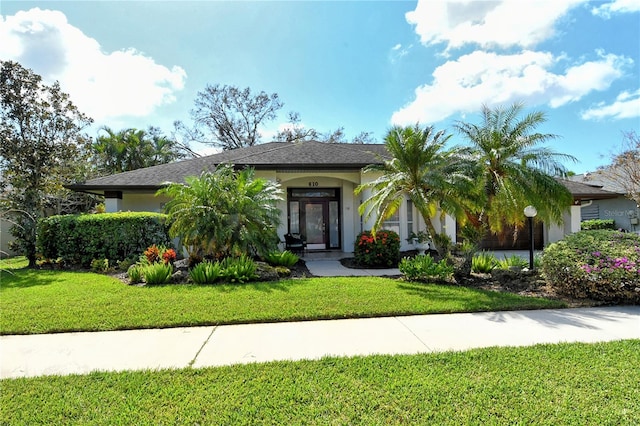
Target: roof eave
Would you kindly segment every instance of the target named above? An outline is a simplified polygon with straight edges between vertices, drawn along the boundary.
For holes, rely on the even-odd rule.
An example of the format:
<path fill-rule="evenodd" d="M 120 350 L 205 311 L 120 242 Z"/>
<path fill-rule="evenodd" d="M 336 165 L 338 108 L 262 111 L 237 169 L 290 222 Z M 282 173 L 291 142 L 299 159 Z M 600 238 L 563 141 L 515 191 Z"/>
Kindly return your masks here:
<path fill-rule="evenodd" d="M 165 185 L 93 185 L 73 184 L 71 185 L 62 185 L 67 189 L 75 191 L 121 191 L 124 189 L 128 190 L 145 191 L 152 191 L 154 192 L 162 188 Z"/>

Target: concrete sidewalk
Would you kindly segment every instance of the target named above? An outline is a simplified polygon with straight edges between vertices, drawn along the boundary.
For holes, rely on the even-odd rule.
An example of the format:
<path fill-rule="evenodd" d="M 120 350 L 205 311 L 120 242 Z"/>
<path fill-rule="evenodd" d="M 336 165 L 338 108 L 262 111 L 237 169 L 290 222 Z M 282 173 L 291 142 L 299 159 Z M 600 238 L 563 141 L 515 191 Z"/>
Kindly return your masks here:
<path fill-rule="evenodd" d="M 278 360 L 318 359 L 325 356 L 349 356 L 379 354 L 411 354 L 494 346 L 524 346 L 542 343 L 573 342 L 595 342 L 625 339 L 640 339 L 640 306 L 611 307 L 435 315 L 280 323 L 100 332 L 91 332 L 14 336 L 0 336 L 0 379 L 48 375 L 85 374 L 96 370 L 113 371 L 216 366 Z"/>

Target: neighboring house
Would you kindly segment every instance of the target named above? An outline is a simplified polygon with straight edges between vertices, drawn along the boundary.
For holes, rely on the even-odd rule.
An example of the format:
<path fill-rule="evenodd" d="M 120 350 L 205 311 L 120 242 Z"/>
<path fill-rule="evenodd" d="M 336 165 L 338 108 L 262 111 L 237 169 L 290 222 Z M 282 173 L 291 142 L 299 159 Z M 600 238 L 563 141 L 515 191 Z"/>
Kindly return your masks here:
<path fill-rule="evenodd" d="M 253 167 L 257 176 L 278 182 L 282 186 L 284 200 L 280 202 L 281 222 L 278 233 L 282 240 L 285 233 L 299 233 L 306 236 L 308 250 L 339 250 L 352 253 L 357 234 L 363 230 L 370 230 L 373 219 L 366 223 L 357 211 L 360 203 L 371 195 L 366 192 L 358 196 L 354 196 L 354 189 L 360 184 L 374 180 L 378 175 L 362 172 L 368 164 L 378 164 L 389 158 L 385 146 L 380 144 L 343 144 L 311 142 L 274 142 L 223 152 L 209 156 L 176 162 L 93 179 L 81 184 L 67 185 L 69 189 L 104 195 L 106 212 L 127 211 L 161 211 L 168 198 L 155 196 L 156 191 L 167 182 L 184 182 L 185 177 L 199 175 L 223 163 L 234 164 L 236 168 Z M 410 200 L 404 200 L 397 214 L 386 222 L 385 228 L 398 232 L 402 242 L 401 250 L 414 249 L 407 239 L 411 232 L 425 229 L 425 224 Z M 544 242 L 558 241 L 566 234 L 579 230 L 579 205 L 568 209 L 564 226 L 544 227 Z M 575 183 L 576 191 L 584 193 L 576 198 L 578 204 L 595 197 L 618 196 L 589 186 Z M 433 220 L 437 232 L 444 232 L 456 242 L 456 223 L 450 216 L 442 219 Z"/>
<path fill-rule="evenodd" d="M 1 218 L 0 219 L 0 258 L 11 256 L 15 254 L 9 248 L 9 243 L 15 239 L 11 234 L 10 230 L 13 224 L 10 222 Z"/>
<path fill-rule="evenodd" d="M 640 208 L 635 202 L 624 195 L 624 189 L 613 179 L 609 175 L 607 169 L 602 169 L 594 172 L 573 176 L 569 178 L 572 182 L 578 182 L 582 184 L 589 185 L 615 195 L 610 197 L 594 198 L 589 202 L 583 203 L 581 207 L 581 221 L 592 219 L 597 219 L 614 220 L 616 228 L 625 230 L 631 232 L 640 232 Z"/>

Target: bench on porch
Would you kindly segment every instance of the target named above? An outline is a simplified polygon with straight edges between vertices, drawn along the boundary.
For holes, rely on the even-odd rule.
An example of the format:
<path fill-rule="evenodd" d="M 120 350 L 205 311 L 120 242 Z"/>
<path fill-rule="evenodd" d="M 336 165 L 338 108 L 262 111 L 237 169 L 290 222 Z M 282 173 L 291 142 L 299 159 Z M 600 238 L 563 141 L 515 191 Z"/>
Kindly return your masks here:
<path fill-rule="evenodd" d="M 304 254 L 307 245 L 304 235 L 300 234 L 293 234 L 289 233 L 284 235 L 285 241 L 285 249 L 290 251 L 294 253 Z"/>

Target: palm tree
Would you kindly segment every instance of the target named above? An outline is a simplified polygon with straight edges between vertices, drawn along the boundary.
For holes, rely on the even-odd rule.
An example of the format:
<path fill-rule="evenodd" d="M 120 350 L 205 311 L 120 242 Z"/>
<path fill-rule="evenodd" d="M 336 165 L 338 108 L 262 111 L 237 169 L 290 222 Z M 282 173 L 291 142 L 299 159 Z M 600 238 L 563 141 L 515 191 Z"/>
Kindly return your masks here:
<path fill-rule="evenodd" d="M 276 203 L 282 199 L 279 185 L 265 179 L 256 178 L 254 170 L 249 168 L 236 172 L 231 165 L 221 165 L 212 172 L 206 172 L 197 177 L 186 177 L 186 184 L 172 183 L 159 190 L 158 194 L 166 195 L 172 198 L 165 206 L 171 225 L 169 234 L 173 237 L 179 237 L 189 251 L 218 258 L 246 254 L 261 254 L 276 249 L 278 240 L 276 233 L 280 214 Z"/>
<path fill-rule="evenodd" d="M 491 232 L 501 233 L 505 225 L 521 226 L 524 222 L 523 210 L 525 206 L 532 205 L 537 208 L 539 220 L 561 222 L 563 213 L 571 203 L 572 197 L 570 193 L 556 178 L 566 176 L 566 170 L 560 160 L 576 161 L 574 156 L 559 153 L 539 145 L 557 137 L 556 135 L 534 132 L 535 127 L 547 121 L 543 112 L 532 112 L 519 119 L 524 105 L 518 103 L 505 109 L 500 107 L 492 109 L 483 105 L 481 124 L 458 122 L 455 127 L 470 142 L 476 180 L 482 191 L 483 199 L 480 217 L 482 223 L 486 225 Z"/>
<path fill-rule="evenodd" d="M 473 211 L 474 184 L 468 173 L 472 166 L 465 160 L 460 148 L 445 149 L 445 145 L 451 137 L 443 131 L 436 132 L 432 126 L 424 128 L 416 125 L 405 127 L 394 127 L 389 131 L 384 140 L 387 149 L 392 158 L 380 164 L 372 165 L 365 168 L 365 173 L 381 173 L 378 178 L 370 182 L 359 185 L 355 191 L 357 195 L 366 189 L 371 189 L 373 194 L 360 205 L 360 214 L 364 215 L 366 220 L 375 215 L 376 219 L 372 228 L 373 233 L 382 226 L 385 221 L 395 214 L 406 197 L 412 201 L 424 220 L 431 236 L 437 245 L 436 231 L 431 219 L 436 215 L 438 208 L 462 221 L 466 219 L 468 212 Z M 441 247 L 436 247 L 439 252 Z"/>
<path fill-rule="evenodd" d="M 189 150 L 175 141 L 163 135 L 160 129 L 152 126 L 145 130 L 131 128 L 115 131 L 106 126 L 99 129 L 106 133 L 99 136 L 92 146 L 94 160 L 100 173 L 118 173 L 161 164 L 169 163 L 186 157 Z"/>

